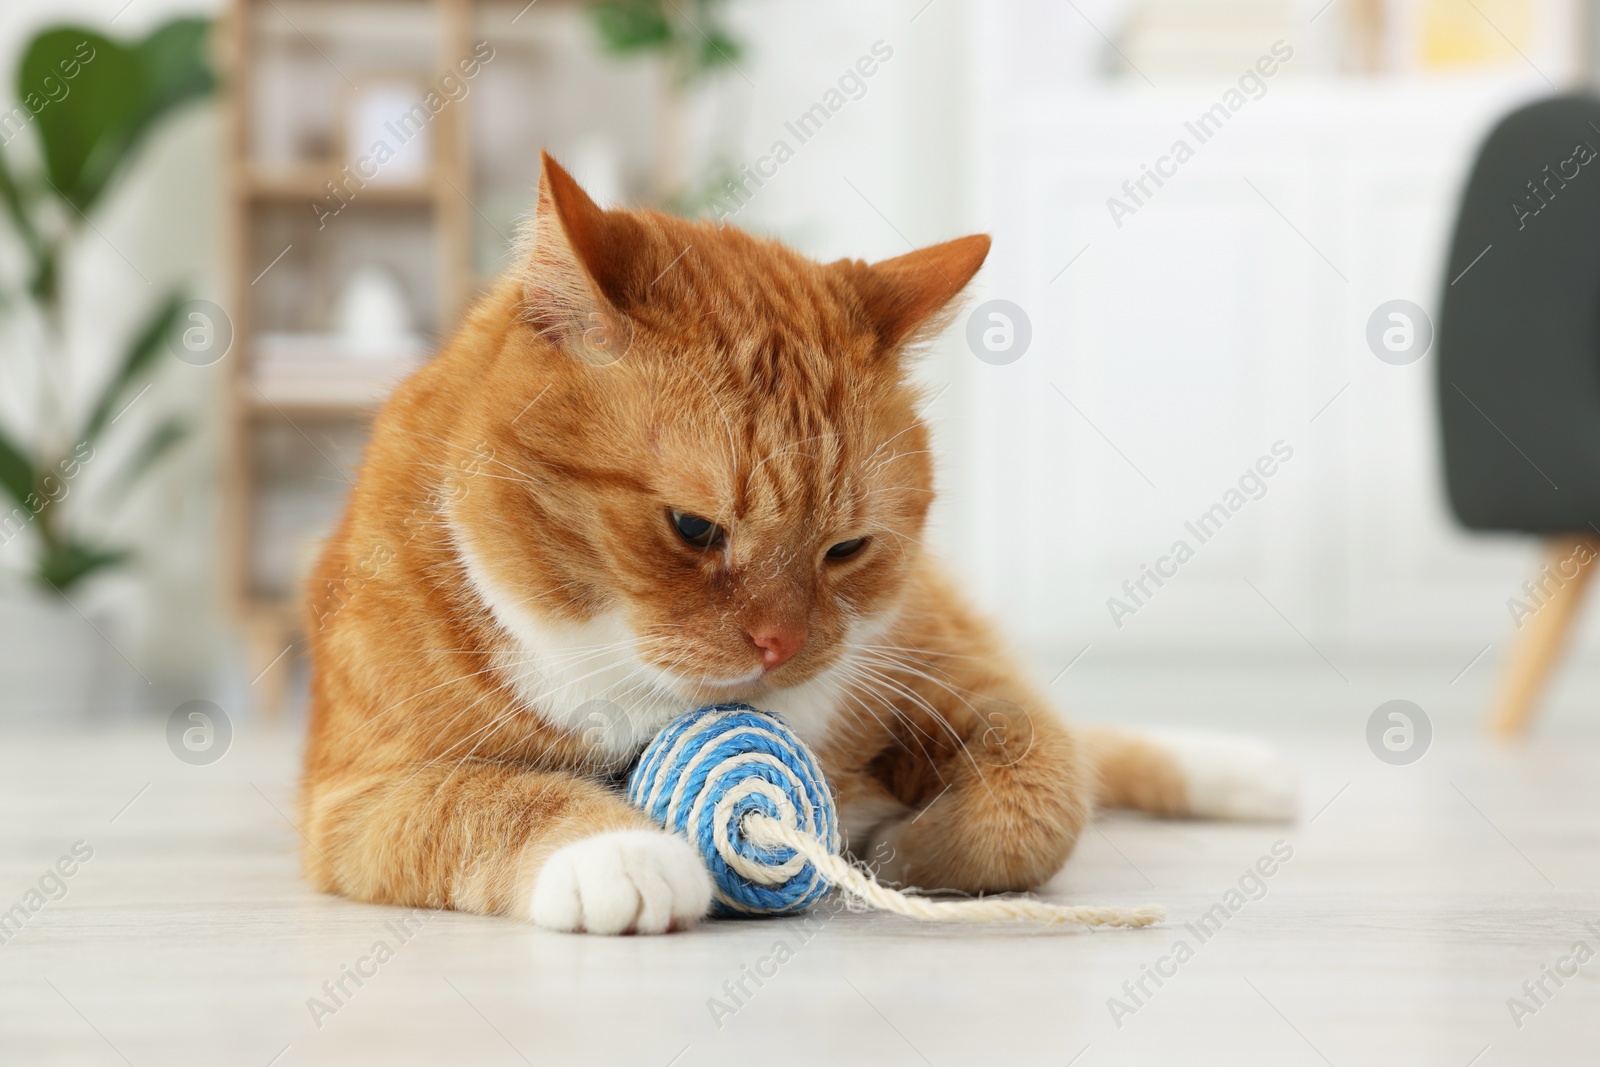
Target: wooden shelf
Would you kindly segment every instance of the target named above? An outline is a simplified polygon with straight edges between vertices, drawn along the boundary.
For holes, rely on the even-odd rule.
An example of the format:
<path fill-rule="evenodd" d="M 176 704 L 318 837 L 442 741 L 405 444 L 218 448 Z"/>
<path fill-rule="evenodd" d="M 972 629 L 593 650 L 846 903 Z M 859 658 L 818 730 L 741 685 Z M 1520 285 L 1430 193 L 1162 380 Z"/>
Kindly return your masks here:
<path fill-rule="evenodd" d="M 358 39 L 365 41 L 412 43 L 435 36 L 439 29 L 437 0 L 280 0 L 234 0 L 241 13 L 262 12 L 272 17 L 262 19 L 256 30 L 262 37 L 296 44 L 314 38 L 326 41 Z M 383 17 L 374 19 L 375 11 Z"/>
<path fill-rule="evenodd" d="M 239 380 L 242 401 L 249 407 L 335 413 L 369 411 L 378 407 L 401 381 L 425 365 L 432 354 L 421 336 L 398 337 L 392 345 L 375 350 L 352 346 L 337 334 L 280 332 L 256 335 L 245 348 L 249 373 Z"/>
<path fill-rule="evenodd" d="M 250 169 L 245 178 L 245 194 L 259 200 L 296 200 L 319 201 L 333 196 L 328 187 L 330 181 L 337 189 L 344 176 L 338 169 L 318 167 L 270 168 L 259 167 Z M 447 186 L 431 178 L 421 183 L 393 183 L 369 182 L 353 194 L 350 203 L 431 204 Z"/>
<path fill-rule="evenodd" d="M 391 372 L 375 372 L 364 375 L 305 375 L 253 374 L 240 388 L 240 399 L 248 408 L 316 413 L 373 412 L 383 403 L 398 384 L 416 368 L 411 366 Z"/>
<path fill-rule="evenodd" d="M 280 416 L 291 418 L 345 418 L 367 420 L 374 415 L 387 397 L 345 399 L 322 396 L 285 396 L 281 393 L 276 395 L 260 392 L 247 386 L 240 390 L 240 400 L 247 416 L 256 419 Z"/>

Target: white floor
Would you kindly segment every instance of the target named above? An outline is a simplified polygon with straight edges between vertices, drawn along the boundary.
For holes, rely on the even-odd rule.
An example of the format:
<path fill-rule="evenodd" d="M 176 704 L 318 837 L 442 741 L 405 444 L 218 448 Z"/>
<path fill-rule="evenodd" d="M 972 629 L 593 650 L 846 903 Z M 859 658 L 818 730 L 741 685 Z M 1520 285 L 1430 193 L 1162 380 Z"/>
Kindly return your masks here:
<path fill-rule="evenodd" d="M 527 1064 L 612 1063 L 638 1067 L 719 1063 L 1027 1064 L 1432 1065 L 1447 1067 L 1600 1063 L 1600 956 L 1514 1021 L 1507 1002 L 1583 942 L 1600 952 L 1600 741 L 1567 711 L 1528 749 L 1507 753 L 1479 743 L 1465 713 L 1442 715 L 1433 749 L 1414 766 L 1387 766 L 1370 754 L 1360 730 L 1366 712 L 1275 730 L 1304 774 L 1305 815 L 1283 828 L 1105 819 L 1046 894 L 1065 901 L 1167 904 L 1171 921 L 1153 930 L 1043 935 L 1023 929 L 925 927 L 889 917 L 825 912 L 807 928 L 795 920 L 727 922 L 660 939 L 556 936 L 504 921 L 439 913 L 403 943 L 392 924 L 404 913 L 315 895 L 299 879 L 292 815 L 296 741 L 291 733 L 239 732 L 225 758 L 208 768 L 183 765 L 168 752 L 160 725 L 106 735 L 0 737 L 0 910 L 11 908 L 80 840 L 94 854 L 0 951 L 0 1060 L 8 1064 Z M 1188 928 L 1281 839 L 1294 855 L 1204 943 Z M 322 991 L 383 941 L 395 951 L 372 975 L 335 1002 Z M 1195 951 L 1159 988 L 1147 977 L 1137 1000 L 1124 991 L 1182 939 Z M 767 963 L 780 941 L 793 953 L 736 1001 L 724 986 Z"/>

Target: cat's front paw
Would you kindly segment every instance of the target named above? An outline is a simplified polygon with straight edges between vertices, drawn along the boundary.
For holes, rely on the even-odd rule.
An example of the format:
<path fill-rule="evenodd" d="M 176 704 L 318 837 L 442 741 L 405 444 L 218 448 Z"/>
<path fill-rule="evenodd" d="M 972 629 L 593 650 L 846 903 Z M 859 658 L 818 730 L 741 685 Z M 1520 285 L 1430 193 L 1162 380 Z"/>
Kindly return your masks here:
<path fill-rule="evenodd" d="M 658 933 L 689 926 L 708 912 L 712 897 L 712 881 L 701 858 L 685 840 L 654 830 L 630 830 L 602 833 L 562 847 L 550 856 L 536 877 L 529 915 L 535 924 L 552 930 L 601 934 Z"/>

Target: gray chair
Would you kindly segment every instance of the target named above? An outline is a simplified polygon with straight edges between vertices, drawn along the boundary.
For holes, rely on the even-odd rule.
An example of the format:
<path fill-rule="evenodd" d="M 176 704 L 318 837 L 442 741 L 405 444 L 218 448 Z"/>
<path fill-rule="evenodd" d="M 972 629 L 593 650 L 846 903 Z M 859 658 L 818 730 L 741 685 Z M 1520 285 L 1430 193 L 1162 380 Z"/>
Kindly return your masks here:
<path fill-rule="evenodd" d="M 1513 606 L 1518 631 L 1491 725 L 1502 737 L 1523 734 L 1567 637 L 1600 549 L 1600 156 L 1600 98 L 1565 95 L 1526 106 L 1503 119 L 1483 142 L 1464 193 L 1448 259 L 1438 333 L 1437 385 L 1448 496 L 1455 515 L 1470 530 L 1527 532 L 1547 540 L 1545 562 Z"/>

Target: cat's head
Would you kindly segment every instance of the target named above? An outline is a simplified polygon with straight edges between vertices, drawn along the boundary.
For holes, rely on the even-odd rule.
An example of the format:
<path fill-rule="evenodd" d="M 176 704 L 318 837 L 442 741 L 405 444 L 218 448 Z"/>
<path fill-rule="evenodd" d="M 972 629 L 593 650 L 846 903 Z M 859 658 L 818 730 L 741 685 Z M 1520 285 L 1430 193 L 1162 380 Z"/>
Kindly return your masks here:
<path fill-rule="evenodd" d="M 492 452 L 454 512 L 468 531 L 477 564 L 497 589 L 497 614 L 520 612 L 528 627 L 568 628 L 571 663 L 612 670 L 616 653 L 597 646 L 627 642 L 639 683 L 669 689 L 687 701 L 749 699 L 801 684 L 838 663 L 850 643 L 880 640 L 917 565 L 933 488 L 928 431 L 917 410 L 924 400 L 908 380 L 907 352 L 938 330 L 989 251 L 988 237 L 971 236 L 870 265 L 857 260 L 818 264 L 774 242 L 731 229 L 646 212 L 602 210 L 546 156 L 537 206 L 520 259 L 517 323 L 483 367 L 478 428 Z"/>

